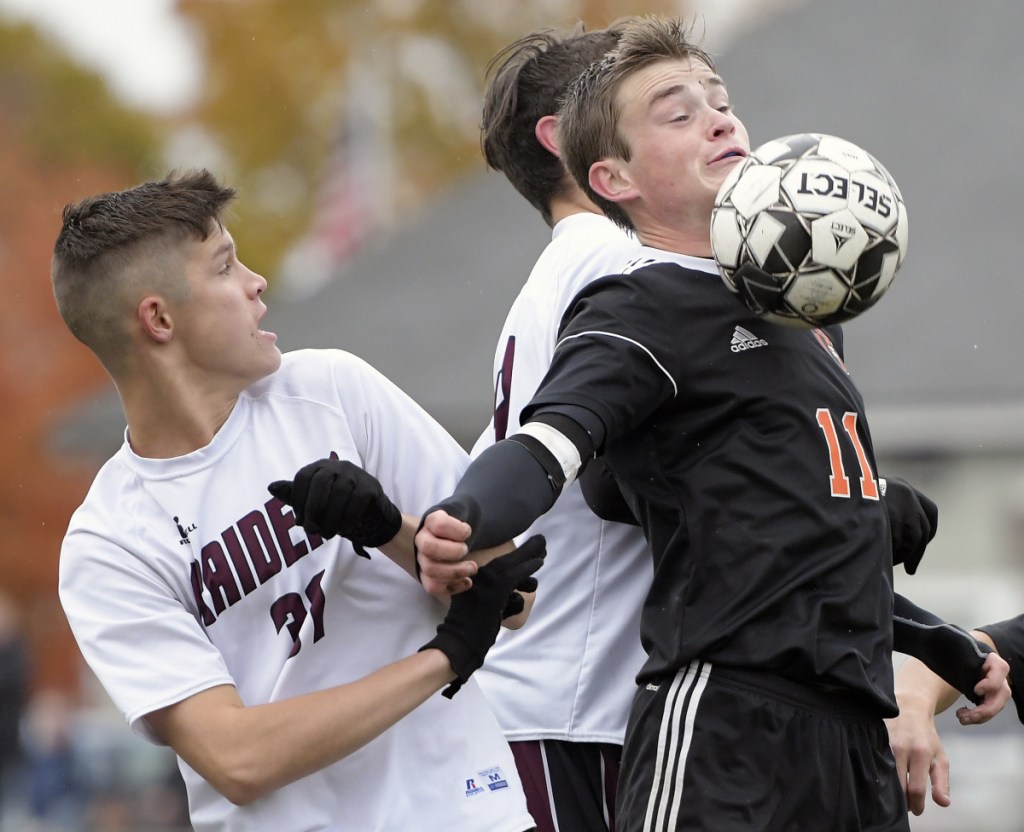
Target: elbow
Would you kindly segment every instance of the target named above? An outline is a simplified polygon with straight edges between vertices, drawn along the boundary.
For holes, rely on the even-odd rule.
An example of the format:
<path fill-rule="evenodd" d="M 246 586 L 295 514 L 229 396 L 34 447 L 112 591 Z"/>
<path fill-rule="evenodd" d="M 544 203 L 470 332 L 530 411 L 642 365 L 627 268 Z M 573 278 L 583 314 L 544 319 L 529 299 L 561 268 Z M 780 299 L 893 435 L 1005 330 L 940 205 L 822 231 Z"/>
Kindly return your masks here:
<path fill-rule="evenodd" d="M 148 715 L 147 720 L 155 736 L 173 749 L 180 759 L 212 788 L 234 805 L 243 806 L 249 805 L 298 777 L 289 768 L 290 756 L 273 753 L 275 740 L 261 735 L 260 728 L 264 720 L 259 710 L 244 707 L 232 686 L 223 685 L 212 688 Z"/>
<path fill-rule="evenodd" d="M 273 791 L 277 786 L 269 781 L 269 779 L 251 768 L 240 767 L 234 770 L 219 770 L 204 778 L 215 790 L 231 803 L 237 806 L 246 806 L 255 802 Z"/>
<path fill-rule="evenodd" d="M 266 756 L 239 748 L 210 753 L 190 763 L 197 773 L 215 790 L 234 805 L 245 806 L 255 802 L 288 782 L 286 776 L 273 765 L 273 755 Z"/>

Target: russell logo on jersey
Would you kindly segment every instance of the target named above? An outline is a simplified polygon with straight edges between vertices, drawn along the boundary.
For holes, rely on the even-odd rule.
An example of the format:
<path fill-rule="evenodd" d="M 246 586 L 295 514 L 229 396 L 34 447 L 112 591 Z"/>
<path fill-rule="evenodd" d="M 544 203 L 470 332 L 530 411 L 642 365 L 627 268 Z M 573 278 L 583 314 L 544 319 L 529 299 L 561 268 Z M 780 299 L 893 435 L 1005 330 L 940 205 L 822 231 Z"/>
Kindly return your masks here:
<path fill-rule="evenodd" d="M 489 791 L 496 791 L 508 788 L 508 782 L 500 767 L 495 767 L 477 772 L 475 777 L 467 778 L 465 782 L 465 796 L 469 797 Z"/>

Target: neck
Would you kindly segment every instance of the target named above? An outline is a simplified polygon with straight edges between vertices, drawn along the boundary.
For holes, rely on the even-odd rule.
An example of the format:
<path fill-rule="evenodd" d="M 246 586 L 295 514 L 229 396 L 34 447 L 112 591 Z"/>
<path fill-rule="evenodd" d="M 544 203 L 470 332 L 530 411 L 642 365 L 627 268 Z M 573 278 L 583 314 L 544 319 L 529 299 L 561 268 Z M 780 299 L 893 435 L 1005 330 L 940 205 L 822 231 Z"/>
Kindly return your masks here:
<path fill-rule="evenodd" d="M 601 210 L 578 188 L 574 186 L 565 194 L 552 198 L 550 205 L 552 227 L 567 217 L 582 213 L 602 214 Z"/>
<path fill-rule="evenodd" d="M 635 206 L 636 210 L 630 215 L 637 229 L 637 237 L 644 245 L 667 251 L 698 257 L 712 257 L 710 237 L 710 212 L 702 212 L 697 215 L 677 215 L 665 217 L 655 216 L 643 210 L 641 206 Z"/>
<path fill-rule="evenodd" d="M 658 249 L 696 257 L 712 257 L 711 242 L 700 235 L 689 235 L 668 229 L 645 229 L 638 231 L 637 235 L 641 243 L 646 246 Z"/>
<path fill-rule="evenodd" d="M 117 384 L 127 421 L 129 441 L 132 448 L 139 456 L 161 459 L 185 455 L 208 445 L 229 417 L 237 401 L 240 390 L 204 390 L 202 385 L 190 380 L 146 376 Z"/>

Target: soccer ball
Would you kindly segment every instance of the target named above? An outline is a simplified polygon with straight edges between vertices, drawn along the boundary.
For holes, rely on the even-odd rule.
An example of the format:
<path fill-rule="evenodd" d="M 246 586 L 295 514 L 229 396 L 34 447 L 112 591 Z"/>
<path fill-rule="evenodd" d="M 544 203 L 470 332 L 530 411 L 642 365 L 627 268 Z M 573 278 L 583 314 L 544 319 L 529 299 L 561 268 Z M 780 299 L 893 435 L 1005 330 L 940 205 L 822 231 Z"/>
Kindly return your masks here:
<path fill-rule="evenodd" d="M 907 211 L 896 183 L 876 158 L 847 140 L 824 134 L 807 133 L 778 138 L 761 146 L 729 173 L 717 196 L 712 218 L 711 239 L 713 254 L 724 282 L 754 313 L 776 323 L 813 328 L 846 321 L 872 307 L 889 288 L 905 256 L 908 234 Z"/>

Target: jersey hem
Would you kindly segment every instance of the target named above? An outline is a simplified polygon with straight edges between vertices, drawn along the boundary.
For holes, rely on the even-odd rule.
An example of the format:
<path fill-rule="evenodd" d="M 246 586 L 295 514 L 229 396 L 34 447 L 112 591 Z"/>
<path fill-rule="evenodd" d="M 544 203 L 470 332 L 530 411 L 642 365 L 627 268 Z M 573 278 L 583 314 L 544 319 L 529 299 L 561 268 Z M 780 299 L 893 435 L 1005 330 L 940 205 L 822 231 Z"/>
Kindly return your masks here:
<path fill-rule="evenodd" d="M 619 734 L 602 734 L 598 733 L 576 734 L 570 734 L 560 731 L 528 730 L 503 731 L 505 737 L 508 742 L 517 742 L 551 740 L 573 743 L 598 743 L 620 745 L 624 745 L 624 731 Z"/>

